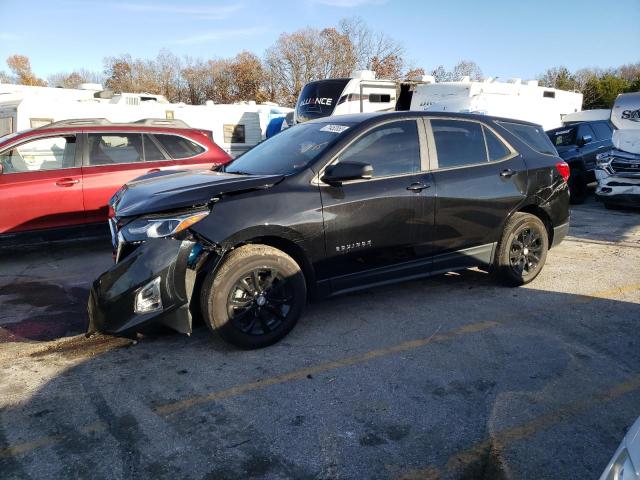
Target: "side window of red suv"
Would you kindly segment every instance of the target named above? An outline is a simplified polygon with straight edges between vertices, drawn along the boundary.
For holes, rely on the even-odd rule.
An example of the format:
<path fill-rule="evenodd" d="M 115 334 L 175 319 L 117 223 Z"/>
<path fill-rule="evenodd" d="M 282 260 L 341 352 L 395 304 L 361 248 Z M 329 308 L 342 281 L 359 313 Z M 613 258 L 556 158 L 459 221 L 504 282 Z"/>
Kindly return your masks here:
<path fill-rule="evenodd" d="M 88 142 L 89 164 L 93 166 L 141 162 L 143 161 L 143 156 L 142 135 L 134 133 L 88 133 Z"/>
<path fill-rule="evenodd" d="M 195 156 L 205 151 L 203 147 L 181 136 L 165 134 L 156 134 L 155 137 L 172 158 L 177 160 Z"/>
<path fill-rule="evenodd" d="M 0 161 L 2 165 L 4 173 L 23 173 L 37 171 L 56 170 L 75 167 L 76 137 L 72 135 L 66 136 L 40 138 L 25 142 L 7 151 L 0 154 Z"/>

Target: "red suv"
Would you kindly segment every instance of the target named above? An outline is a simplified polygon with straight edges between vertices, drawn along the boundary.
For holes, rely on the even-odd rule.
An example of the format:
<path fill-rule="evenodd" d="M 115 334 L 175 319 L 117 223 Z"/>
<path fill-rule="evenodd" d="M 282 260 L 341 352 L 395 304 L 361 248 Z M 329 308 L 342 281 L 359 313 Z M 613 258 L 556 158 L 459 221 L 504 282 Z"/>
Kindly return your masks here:
<path fill-rule="evenodd" d="M 16 234 L 90 223 L 106 222 L 108 216 L 107 203 L 110 197 L 124 184 L 136 177 L 159 170 L 208 168 L 230 162 L 231 157 L 213 142 L 211 131 L 190 128 L 181 121 L 148 119 L 126 124 L 114 124 L 103 119 L 63 120 L 40 128 L 0 137 L 0 238 L 12 237 Z"/>

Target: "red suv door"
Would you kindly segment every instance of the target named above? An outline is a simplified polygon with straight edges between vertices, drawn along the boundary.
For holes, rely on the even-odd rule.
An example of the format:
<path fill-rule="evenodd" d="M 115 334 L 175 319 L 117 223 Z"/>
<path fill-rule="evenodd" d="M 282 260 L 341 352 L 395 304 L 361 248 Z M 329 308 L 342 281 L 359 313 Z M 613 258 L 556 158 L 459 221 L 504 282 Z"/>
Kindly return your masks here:
<path fill-rule="evenodd" d="M 82 189 L 82 178 L 76 146 L 76 134 L 51 134 L 24 141 L 8 148 L 0 153 L 0 162 L 2 166 L 0 177 L 0 234 L 13 233 L 79 224 L 84 222 L 84 211 Z"/>

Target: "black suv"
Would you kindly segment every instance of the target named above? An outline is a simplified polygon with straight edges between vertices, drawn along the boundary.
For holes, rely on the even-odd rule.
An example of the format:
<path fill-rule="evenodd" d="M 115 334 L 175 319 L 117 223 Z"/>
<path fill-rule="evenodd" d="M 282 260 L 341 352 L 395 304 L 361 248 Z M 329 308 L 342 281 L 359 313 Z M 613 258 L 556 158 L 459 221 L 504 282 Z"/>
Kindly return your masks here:
<path fill-rule="evenodd" d="M 116 264 L 93 283 L 89 301 L 90 333 L 97 331 L 121 335 L 131 334 L 150 322 L 161 322 L 181 332 L 191 333 L 193 313 L 199 315 L 211 329 L 239 347 L 254 348 L 269 345 L 284 337 L 296 324 L 308 297 L 324 297 L 378 285 L 479 266 L 485 267 L 503 283 L 515 286 L 531 282 L 543 268 L 548 248 L 561 242 L 569 227 L 568 165 L 560 159 L 540 125 L 476 115 L 417 112 L 333 116 L 300 124 L 271 137 L 218 171 L 156 172 L 125 185 L 110 201 Z"/>
<path fill-rule="evenodd" d="M 570 194 L 570 200 L 572 204 L 583 204 L 587 195 L 587 184 L 595 181 L 596 155 L 612 149 L 612 126 L 607 120 L 600 121 L 589 121 L 572 123 L 560 128 L 549 130 L 547 134 L 556 148 L 560 157 L 570 165 L 570 178 L 569 182 Z"/>

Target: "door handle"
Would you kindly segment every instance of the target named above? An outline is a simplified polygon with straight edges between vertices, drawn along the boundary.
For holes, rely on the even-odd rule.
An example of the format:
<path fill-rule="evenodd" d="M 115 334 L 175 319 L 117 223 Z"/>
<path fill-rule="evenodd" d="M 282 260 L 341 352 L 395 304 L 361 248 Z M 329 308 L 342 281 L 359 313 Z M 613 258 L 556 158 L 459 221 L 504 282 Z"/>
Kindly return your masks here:
<path fill-rule="evenodd" d="M 502 178 L 509 178 L 516 174 L 517 172 L 511 169 L 506 169 L 499 173 Z"/>
<path fill-rule="evenodd" d="M 417 183 L 413 183 L 407 187 L 406 188 L 407 190 L 415 192 L 420 192 L 425 189 L 430 188 L 430 185 L 416 182 Z"/>
<path fill-rule="evenodd" d="M 56 181 L 56 185 L 60 187 L 70 187 L 74 185 L 75 184 L 79 183 L 79 179 L 65 178 Z"/>

